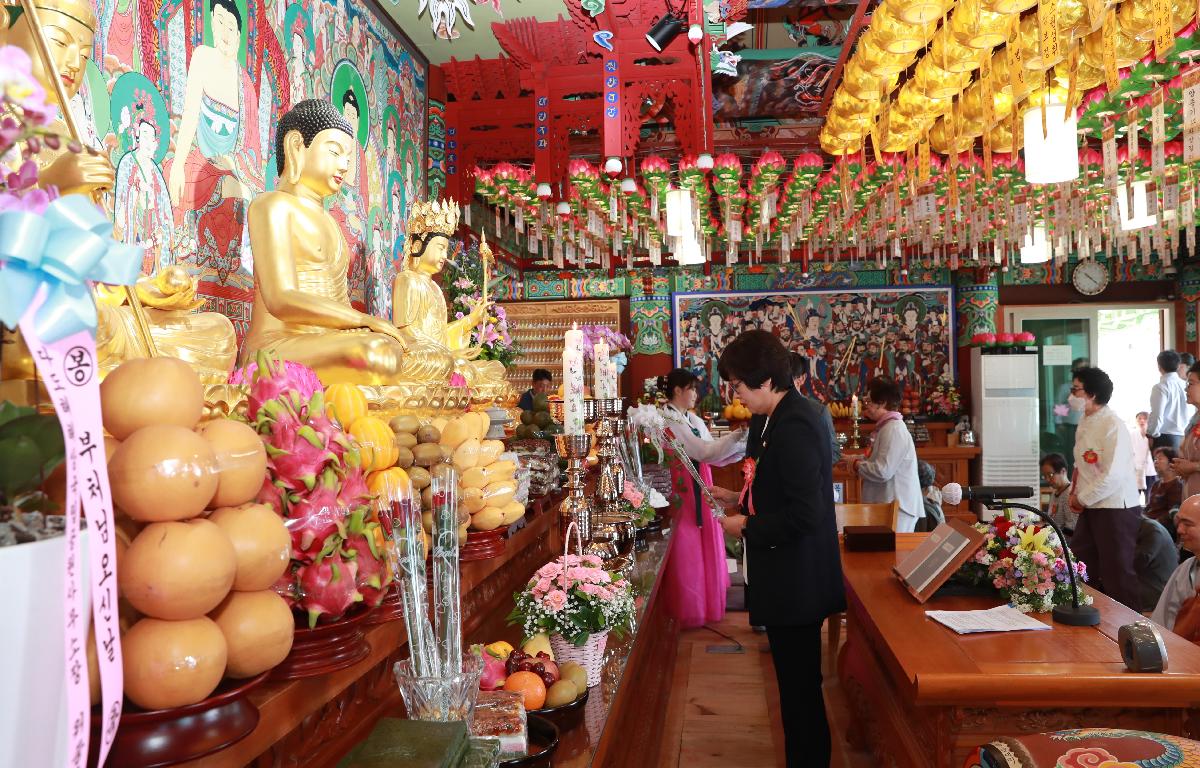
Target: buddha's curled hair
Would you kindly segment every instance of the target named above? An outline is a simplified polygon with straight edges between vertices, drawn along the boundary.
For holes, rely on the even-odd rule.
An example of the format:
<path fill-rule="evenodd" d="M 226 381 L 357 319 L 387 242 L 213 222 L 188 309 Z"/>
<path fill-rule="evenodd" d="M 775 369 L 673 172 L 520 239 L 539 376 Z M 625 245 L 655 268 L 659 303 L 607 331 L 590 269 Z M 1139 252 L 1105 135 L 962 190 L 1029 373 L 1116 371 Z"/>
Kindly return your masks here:
<path fill-rule="evenodd" d="M 299 131 L 305 147 L 309 146 L 316 135 L 326 129 L 339 129 L 354 139 L 354 130 L 350 123 L 332 103 L 318 99 L 307 99 L 296 104 L 281 118 L 277 128 L 275 146 L 277 158 L 277 173 L 282 175 L 285 161 L 284 140 L 289 133 L 294 130 Z"/>

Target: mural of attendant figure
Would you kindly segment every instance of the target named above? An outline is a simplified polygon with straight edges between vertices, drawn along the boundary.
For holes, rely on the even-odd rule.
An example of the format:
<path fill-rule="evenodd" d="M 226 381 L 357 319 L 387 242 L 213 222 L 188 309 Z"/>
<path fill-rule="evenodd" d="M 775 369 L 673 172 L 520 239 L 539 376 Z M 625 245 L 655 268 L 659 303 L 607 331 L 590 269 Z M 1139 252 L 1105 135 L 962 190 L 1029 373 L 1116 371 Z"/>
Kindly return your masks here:
<path fill-rule="evenodd" d="M 242 262 L 252 274 L 251 249 L 243 248 L 247 208 L 252 197 L 263 190 L 262 174 L 263 158 L 258 131 L 258 99 L 251 77 L 238 60 L 244 21 L 235 0 L 209 0 L 213 45 L 198 45 L 192 52 L 188 70 L 184 106 L 168 181 L 171 199 L 199 241 L 197 263 L 214 267 L 221 282 Z"/>
<path fill-rule="evenodd" d="M 134 102 L 132 119 L 128 108 L 123 110 L 120 122 L 121 133 L 132 130 L 133 146 L 120 160 L 116 169 L 114 220 L 115 235 L 126 242 L 139 243 L 145 248 L 142 273 L 152 275 L 172 264 L 172 240 L 174 228 L 167 185 L 156 159 L 160 143 L 159 128 L 152 103 L 147 96 Z"/>
<path fill-rule="evenodd" d="M 313 67 L 309 51 L 309 47 L 300 28 L 292 32 L 290 55 L 288 61 L 289 85 L 289 94 L 290 104 L 294 105 L 308 98 L 316 97 L 313 79 Z"/>

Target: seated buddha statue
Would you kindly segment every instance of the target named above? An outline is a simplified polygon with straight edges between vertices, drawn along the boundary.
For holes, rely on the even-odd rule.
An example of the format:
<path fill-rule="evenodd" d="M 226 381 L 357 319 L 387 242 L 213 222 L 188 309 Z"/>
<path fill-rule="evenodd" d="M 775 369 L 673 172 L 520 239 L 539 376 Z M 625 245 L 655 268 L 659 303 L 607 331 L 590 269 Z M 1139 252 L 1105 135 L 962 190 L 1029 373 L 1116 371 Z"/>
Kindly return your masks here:
<path fill-rule="evenodd" d="M 260 349 L 314 368 L 324 384 L 387 385 L 397 383 L 406 363 L 406 339 L 390 322 L 356 310 L 349 300 L 347 277 L 351 254 L 336 220 L 325 211 L 324 200 L 342 189 L 356 152 L 353 127 L 331 103 L 310 98 L 297 104 L 280 119 L 276 135 L 277 169 L 281 177 L 275 190 L 256 196 L 248 211 L 250 241 L 255 263 L 255 293 L 251 323 L 241 351 L 242 363 L 254 361 Z"/>
<path fill-rule="evenodd" d="M 17 7 L 6 7 L 8 24 L 0 32 L 0 43 L 20 47 L 31 58 L 32 72 L 47 94 L 47 102 L 59 107 L 60 115 L 47 129 L 64 137 L 70 134 L 60 112 L 75 103 L 84 80 L 88 59 L 92 52 L 96 19 L 91 0 L 34 0 L 49 49 L 54 71 L 43 66 L 28 17 Z M 191 278 L 178 267 L 168 279 L 156 282 L 157 288 L 139 285 L 138 292 L 149 306 L 145 314 L 152 338 L 159 354 L 177 356 L 193 366 L 207 383 L 224 382 L 236 359 L 236 338 L 232 322 L 220 313 L 198 313 Z M 98 142 L 96 126 L 76 120 L 84 152 L 70 152 L 64 144 L 55 150 L 43 145 L 34 159 L 39 169 L 39 186 L 57 188 L 62 195 L 76 193 L 94 195 L 113 188 L 115 174 L 110 158 L 91 149 Z M 148 355 L 134 320 L 132 308 L 116 300 L 113 294 L 97 294 L 97 351 L 102 372 L 110 371 L 126 359 Z M 3 378 L 34 379 L 34 370 L 18 334 L 5 333 L 5 341 L 14 343 L 13 352 L 7 357 Z M 60 80 L 68 105 L 59 104 L 54 80 Z M 178 302 L 181 291 L 190 298 L 186 310 Z"/>
<path fill-rule="evenodd" d="M 465 317 L 450 322 L 444 294 L 433 278 L 446 264 L 449 238 L 457 229 L 460 208 L 452 201 L 414 202 L 410 211 L 406 232 L 404 264 L 393 283 L 393 321 L 401 330 L 410 350 L 410 360 L 398 383 L 421 381 L 447 383 L 453 373 L 460 373 L 477 399 L 490 399 L 500 396 L 507 387 L 504 365 L 498 361 L 476 359 L 482 349 L 470 346 L 471 332 L 486 318 L 489 307 L 487 302 L 479 301 Z"/>

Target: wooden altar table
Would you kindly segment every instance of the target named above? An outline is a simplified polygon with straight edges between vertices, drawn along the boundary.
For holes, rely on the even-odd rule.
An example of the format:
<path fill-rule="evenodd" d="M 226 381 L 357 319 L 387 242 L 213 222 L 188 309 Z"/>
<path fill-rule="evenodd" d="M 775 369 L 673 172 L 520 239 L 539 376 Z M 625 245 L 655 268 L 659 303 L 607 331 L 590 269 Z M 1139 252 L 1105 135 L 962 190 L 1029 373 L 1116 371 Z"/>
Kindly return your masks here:
<path fill-rule="evenodd" d="M 927 534 L 898 534 L 896 552 L 846 552 L 842 553 L 848 604 L 846 641 L 838 660 L 838 674 L 855 716 L 850 742 L 875 753 L 879 765 L 906 768 L 960 768 L 970 750 L 998 736 L 1083 727 L 1109 727 L 1145 730 L 1195 738 L 1200 710 L 1200 648 L 1164 629 L 1169 660 L 1168 672 L 1135 674 L 1125 670 L 1116 640 L 1119 627 L 1144 617 L 1099 593 L 1091 592 L 1103 617 L 1098 627 L 1073 627 L 1052 623 L 1049 614 L 1036 616 L 1052 626 L 1052 631 L 959 635 L 926 617 L 925 610 L 962 610 L 994 607 L 999 597 L 935 597 L 923 606 L 910 596 L 891 572 L 895 563 Z"/>

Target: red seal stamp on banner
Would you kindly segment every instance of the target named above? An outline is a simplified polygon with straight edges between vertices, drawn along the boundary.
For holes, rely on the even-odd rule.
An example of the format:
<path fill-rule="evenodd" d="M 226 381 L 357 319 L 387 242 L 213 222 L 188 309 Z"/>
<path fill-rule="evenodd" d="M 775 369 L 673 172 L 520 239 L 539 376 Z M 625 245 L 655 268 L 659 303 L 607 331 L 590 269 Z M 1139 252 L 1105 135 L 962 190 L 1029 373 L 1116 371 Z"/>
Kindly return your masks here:
<path fill-rule="evenodd" d="M 1083 458 L 1086 463 L 1094 465 L 1099 461 L 1099 455 L 1093 450 L 1088 450 L 1083 453 Z"/>

